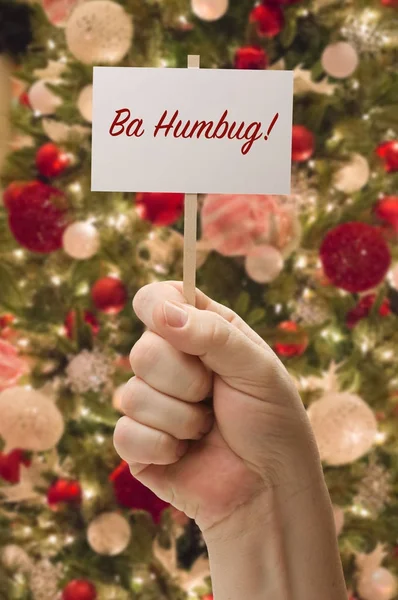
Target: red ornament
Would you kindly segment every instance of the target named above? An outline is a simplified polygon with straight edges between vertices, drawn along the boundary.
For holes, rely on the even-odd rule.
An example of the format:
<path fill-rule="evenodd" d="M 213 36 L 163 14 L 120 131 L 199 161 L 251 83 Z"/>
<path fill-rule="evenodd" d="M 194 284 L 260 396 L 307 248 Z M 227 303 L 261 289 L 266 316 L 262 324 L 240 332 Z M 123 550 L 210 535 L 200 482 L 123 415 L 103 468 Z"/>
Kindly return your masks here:
<path fill-rule="evenodd" d="M 348 328 L 352 328 L 361 320 L 367 317 L 371 310 L 376 298 L 376 294 L 369 294 L 362 297 L 359 301 L 357 305 L 347 313 L 346 318 L 346 323 Z M 383 317 L 391 314 L 390 304 L 389 300 L 385 298 L 379 308 L 378 314 Z"/>
<path fill-rule="evenodd" d="M 43 253 L 50 253 L 62 247 L 62 236 L 67 224 L 66 198 L 62 191 L 38 181 L 27 182 L 19 191 L 14 188 L 8 199 L 9 213 L 9 227 L 15 238 L 22 246 L 34 252 Z"/>
<path fill-rule="evenodd" d="M 135 203 L 138 214 L 141 218 L 149 221 L 155 225 L 163 226 L 175 223 L 181 216 L 183 212 L 184 194 L 180 193 L 154 193 L 142 192 L 136 194 Z"/>
<path fill-rule="evenodd" d="M 268 57 L 264 50 L 260 48 L 251 46 L 248 46 L 240 48 L 236 51 L 235 58 L 234 67 L 238 69 L 251 69 L 262 70 L 266 68 L 268 64 Z"/>
<path fill-rule="evenodd" d="M 74 339 L 76 316 L 76 311 L 70 310 L 66 316 L 64 324 L 65 326 L 67 336 L 71 339 Z M 89 325 L 94 336 L 98 334 L 100 328 L 98 320 L 92 312 L 85 310 L 83 313 L 83 321 Z"/>
<path fill-rule="evenodd" d="M 0 453 L 0 478 L 10 483 L 15 484 L 20 481 L 20 469 L 22 464 L 26 466 L 30 466 L 31 462 L 24 451 L 19 449 L 16 449 L 7 454 Z"/>
<path fill-rule="evenodd" d="M 71 580 L 66 586 L 63 590 L 62 595 L 62 600 L 94 600 L 97 598 L 97 594 L 95 586 L 91 582 L 87 580 Z"/>
<path fill-rule="evenodd" d="M 28 364 L 24 359 L 20 357 L 18 351 L 10 342 L 3 339 L 0 339 L 0 391 L 15 385 L 18 381 L 28 370 Z"/>
<path fill-rule="evenodd" d="M 206 594 L 202 596 L 202 600 L 213 600 L 213 594 Z"/>
<path fill-rule="evenodd" d="M 22 181 L 17 181 L 9 184 L 3 193 L 3 202 L 5 206 L 8 210 L 12 209 L 15 200 L 19 198 L 24 188 L 31 182 Z"/>
<path fill-rule="evenodd" d="M 281 9 L 277 4 L 273 4 L 264 4 L 257 6 L 251 11 L 249 19 L 250 22 L 255 24 L 259 36 L 270 38 L 274 37 L 280 33 L 284 25 L 284 17 Z"/>
<path fill-rule="evenodd" d="M 378 202 L 375 208 L 375 213 L 378 218 L 389 223 L 396 233 L 398 233 L 398 196 L 385 196 Z"/>
<path fill-rule="evenodd" d="M 315 147 L 315 139 L 313 133 L 305 127 L 301 125 L 294 125 L 292 129 L 292 160 L 298 162 L 305 161 L 309 159 L 312 155 L 314 151 Z"/>
<path fill-rule="evenodd" d="M 80 485 L 78 481 L 59 479 L 50 486 L 47 492 L 47 502 L 51 507 L 60 503 L 72 504 L 81 502 L 82 494 Z"/>
<path fill-rule="evenodd" d="M 390 251 L 382 235 L 378 229 L 367 224 L 359 222 L 349 222 L 335 227 L 327 233 L 321 245 L 320 256 L 325 274 L 333 285 L 350 292 L 366 291 L 379 285 L 387 273 L 391 260 Z"/>
<path fill-rule="evenodd" d="M 10 337 L 12 333 L 12 328 L 11 328 L 13 321 L 14 323 L 15 318 L 12 314 L 8 313 L 7 313 L 0 316 L 0 338 L 6 339 Z"/>
<path fill-rule="evenodd" d="M 381 0 L 381 3 L 385 6 L 393 8 L 398 8 L 398 0 Z"/>
<path fill-rule="evenodd" d="M 55 144 L 50 142 L 45 144 L 39 148 L 36 154 L 36 166 L 40 174 L 45 177 L 50 178 L 56 177 L 63 173 L 70 164 L 70 159 L 68 155 Z"/>
<path fill-rule="evenodd" d="M 94 304 L 97 309 L 108 314 L 116 314 L 123 310 L 127 300 L 127 291 L 122 281 L 115 277 L 108 276 L 97 280 L 93 286 L 91 292 L 92 299 Z"/>
<path fill-rule="evenodd" d="M 381 143 L 377 148 L 376 152 L 379 157 L 383 160 L 384 164 L 385 171 L 390 172 L 394 172 L 398 170 L 398 140 L 392 140 Z"/>
<path fill-rule="evenodd" d="M 129 466 L 126 462 L 122 461 L 118 467 L 112 472 L 109 478 L 113 485 L 115 496 L 118 503 L 123 506 L 135 510 L 144 510 L 151 514 L 152 518 L 155 523 L 159 523 L 162 512 L 169 507 L 169 504 L 160 499 L 148 488 L 142 484 L 135 478 L 131 475 Z"/>
<path fill-rule="evenodd" d="M 25 106 L 32 109 L 28 93 L 25 91 L 21 93 L 18 99 L 20 104 L 20 105 Z"/>
<path fill-rule="evenodd" d="M 306 334 L 295 322 L 291 321 L 285 321 L 278 324 L 278 329 L 285 332 L 298 334 L 299 341 L 295 342 L 278 342 L 274 344 L 274 349 L 276 353 L 280 356 L 288 358 L 302 355 L 305 351 L 308 345 L 308 338 Z"/>

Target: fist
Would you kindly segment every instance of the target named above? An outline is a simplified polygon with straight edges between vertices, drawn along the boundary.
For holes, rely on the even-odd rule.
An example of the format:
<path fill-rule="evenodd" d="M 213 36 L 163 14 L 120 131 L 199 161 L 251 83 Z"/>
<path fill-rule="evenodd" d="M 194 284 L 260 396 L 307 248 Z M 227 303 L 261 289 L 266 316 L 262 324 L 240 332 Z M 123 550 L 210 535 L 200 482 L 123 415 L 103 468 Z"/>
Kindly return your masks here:
<path fill-rule="evenodd" d="M 130 357 L 134 377 L 127 383 L 122 400 L 122 409 L 125 414 L 117 423 L 114 436 L 114 446 L 121 457 L 129 463 L 132 474 L 161 498 L 195 520 L 203 532 L 227 520 L 237 511 L 250 507 L 254 500 L 276 486 L 286 490 L 289 495 L 298 492 L 320 471 L 320 462 L 312 432 L 301 400 L 285 368 L 266 343 L 234 312 L 196 291 L 196 308 L 185 303 L 180 282 L 148 284 L 135 295 L 133 307 L 138 317 L 148 329 L 133 347 Z"/>

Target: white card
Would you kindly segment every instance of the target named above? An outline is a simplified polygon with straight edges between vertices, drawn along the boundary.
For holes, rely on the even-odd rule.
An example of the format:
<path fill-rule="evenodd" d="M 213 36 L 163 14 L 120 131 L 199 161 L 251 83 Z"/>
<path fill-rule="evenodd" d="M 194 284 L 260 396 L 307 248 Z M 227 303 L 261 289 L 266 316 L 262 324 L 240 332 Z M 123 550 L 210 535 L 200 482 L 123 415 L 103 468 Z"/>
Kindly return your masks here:
<path fill-rule="evenodd" d="M 291 71 L 275 71 L 155 68 L 94 67 L 93 85 L 92 191 L 215 193 L 236 194 L 290 194 L 293 75 Z"/>

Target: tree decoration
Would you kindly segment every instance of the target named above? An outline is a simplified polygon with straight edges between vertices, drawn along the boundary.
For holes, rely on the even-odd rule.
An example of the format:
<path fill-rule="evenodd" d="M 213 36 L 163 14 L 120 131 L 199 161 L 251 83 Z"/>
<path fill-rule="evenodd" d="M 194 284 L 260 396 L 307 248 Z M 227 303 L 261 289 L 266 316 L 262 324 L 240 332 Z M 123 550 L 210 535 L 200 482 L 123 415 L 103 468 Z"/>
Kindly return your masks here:
<path fill-rule="evenodd" d="M 295 209 L 285 204 L 280 196 L 254 195 L 217 195 L 207 195 L 203 203 L 201 213 L 202 239 L 200 243 L 202 248 L 213 249 L 226 256 L 246 255 L 253 250 L 256 245 L 270 245 L 279 250 L 284 257 L 288 256 L 298 245 L 301 233 L 301 229 Z"/>
<path fill-rule="evenodd" d="M 126 55 L 130 47 L 133 35 L 132 17 L 125 11 L 121 5 L 110 0 L 93 0 L 85 2 L 76 7 L 67 22 L 65 32 L 68 49 L 76 59 L 86 64 L 92 65 L 101 63 L 116 64 Z"/>
<path fill-rule="evenodd" d="M 58 106 L 60 106 L 62 102 L 59 96 L 58 96 L 48 88 L 47 83 L 54 84 L 54 80 L 44 80 L 40 79 L 32 85 L 28 92 L 28 96 L 30 104 L 33 110 L 43 115 L 51 115 L 55 113 Z"/>
<path fill-rule="evenodd" d="M 94 304 L 97 309 L 108 314 L 116 314 L 123 310 L 127 300 L 127 291 L 122 281 L 118 278 L 109 276 L 110 277 L 104 277 L 96 281 L 92 288 L 91 293 L 92 299 Z"/>
<path fill-rule="evenodd" d="M 8 454 L 0 452 L 0 478 L 9 483 L 14 484 L 19 483 L 20 479 L 20 475 L 21 465 L 29 466 L 31 462 L 24 451 L 19 449 L 15 449 L 8 453 Z"/>
<path fill-rule="evenodd" d="M 333 77 L 340 79 L 348 77 L 352 75 L 356 69 L 359 61 L 357 53 L 354 47 L 349 43 L 340 41 L 327 46 L 323 52 L 321 59 L 322 67 L 327 74 Z"/>
<path fill-rule="evenodd" d="M 147 192 L 136 194 L 135 201 L 136 210 L 141 218 L 150 221 L 152 224 L 161 226 L 170 225 L 176 222 L 182 216 L 184 200 L 184 194 L 176 193 L 152 193 Z"/>
<path fill-rule="evenodd" d="M 391 476 L 387 469 L 382 465 L 377 463 L 373 460 L 371 460 L 364 476 L 357 487 L 357 492 L 354 498 L 354 503 L 367 511 L 372 518 L 377 518 L 379 514 L 391 500 L 391 494 L 392 490 L 391 481 Z"/>
<path fill-rule="evenodd" d="M 62 565 L 58 564 L 54 564 L 47 559 L 43 559 L 34 565 L 30 575 L 30 588 L 33 595 L 33 600 L 53 600 L 58 597 L 59 587 L 59 581 L 62 574 Z"/>
<path fill-rule="evenodd" d="M 334 185 L 338 190 L 349 194 L 357 192 L 365 186 L 369 180 L 370 172 L 368 161 L 364 157 L 359 154 L 355 153 L 350 158 L 349 162 L 343 166 L 336 172 L 334 180 Z"/>
<path fill-rule="evenodd" d="M 16 384 L 20 377 L 28 371 L 27 363 L 18 354 L 18 352 L 14 346 L 5 340 L 0 339 L 0 391 Z"/>
<path fill-rule="evenodd" d="M 278 330 L 285 334 L 293 334 L 297 341 L 285 341 L 282 339 L 274 343 L 273 347 L 276 353 L 281 357 L 290 358 L 296 356 L 301 356 L 305 351 L 308 345 L 308 337 L 304 331 L 293 321 L 283 321 L 278 326 Z"/>
<path fill-rule="evenodd" d="M 43 8 L 50 22 L 54 25 L 58 27 L 64 26 L 72 11 L 80 0 L 42 0 Z"/>
<path fill-rule="evenodd" d="M 331 314 L 330 309 L 327 303 L 321 299 L 315 294 L 311 294 L 307 295 L 304 295 L 296 301 L 295 309 L 291 315 L 292 319 L 299 324 L 306 326 L 313 326 L 320 325 L 331 318 Z"/>
<path fill-rule="evenodd" d="M 376 19 L 372 18 L 372 12 L 364 10 L 359 17 L 357 15 L 349 17 L 344 25 L 340 30 L 343 37 L 360 53 L 376 53 L 385 44 L 385 33 L 381 29 L 379 24 Z"/>
<path fill-rule="evenodd" d="M 0 413 L 2 417 L 0 421 L 0 434 L 6 442 L 6 448 L 18 448 L 40 452 L 53 448 L 59 442 L 64 430 L 64 425 L 62 416 L 55 404 L 49 397 L 37 390 L 21 387 L 15 387 L 7 389 L 0 393 Z"/>
<path fill-rule="evenodd" d="M 135 510 L 144 510 L 151 514 L 152 518 L 155 523 L 159 523 L 162 512 L 170 505 L 159 498 L 148 488 L 142 484 L 135 478 L 131 475 L 129 466 L 126 462 L 122 461 L 118 467 L 112 472 L 109 478 L 113 485 L 115 496 L 118 503 L 122 506 Z"/>
<path fill-rule="evenodd" d="M 215 21 L 223 17 L 228 10 L 229 0 L 191 0 L 191 8 L 193 13 L 200 19 L 207 21 Z"/>
<path fill-rule="evenodd" d="M 275 3 L 267 3 L 269 4 L 263 3 L 258 5 L 251 11 L 249 19 L 251 23 L 255 24 L 256 28 L 257 34 L 262 37 L 270 38 L 274 37 L 280 33 L 284 25 L 284 17 L 281 8 Z"/>
<path fill-rule="evenodd" d="M 398 171 L 398 140 L 389 140 L 391 141 L 382 142 L 376 149 L 376 154 L 381 158 L 384 163 L 384 167 L 386 172 L 393 172 Z"/>
<path fill-rule="evenodd" d="M 41 122 L 44 132 L 49 139 L 56 143 L 64 143 L 73 138 L 78 139 L 78 140 L 88 136 L 90 132 L 90 128 L 79 125 L 66 125 L 65 123 L 49 118 L 43 118 Z"/>
<path fill-rule="evenodd" d="M 50 142 L 40 147 L 36 154 L 36 166 L 40 174 L 47 178 L 51 178 L 59 176 L 67 169 L 71 162 L 69 155 L 54 144 Z"/>
<path fill-rule="evenodd" d="M 318 400 L 312 403 L 307 411 L 317 443 L 321 459 L 330 465 L 338 466 L 351 463 L 363 456 L 370 450 L 374 442 L 377 429 L 377 422 L 374 414 L 367 404 L 358 396 L 350 393 L 330 390 Z"/>
<path fill-rule="evenodd" d="M 387 273 L 391 260 L 390 251 L 382 235 L 378 229 L 367 224 L 359 222 L 349 222 L 338 226 L 330 230 L 326 235 L 321 245 L 320 256 L 325 274 L 333 285 L 350 292 L 356 292 L 365 291 L 379 285 Z"/>
<path fill-rule="evenodd" d="M 308 160 L 313 154 L 315 147 L 315 139 L 313 133 L 305 127 L 301 125 L 294 125 L 292 131 L 292 160 L 295 162 L 300 162 Z"/>
<path fill-rule="evenodd" d="M 97 600 L 97 594 L 96 589 L 93 583 L 87 580 L 72 580 L 67 584 L 63 590 L 62 595 L 62 600 Z"/>
<path fill-rule="evenodd" d="M 15 544 L 9 544 L 5 545 L 0 553 L 1 562 L 9 571 L 16 572 L 29 573 L 33 566 L 33 561 L 25 551 L 24 549 L 19 546 Z"/>
<path fill-rule="evenodd" d="M 131 529 L 129 523 L 123 516 L 116 512 L 109 512 L 98 515 L 89 525 L 87 531 L 87 537 L 90 547 L 96 552 L 101 555 L 114 556 L 119 554 L 125 550 L 130 542 L 131 534 Z"/>
<path fill-rule="evenodd" d="M 358 579 L 357 587 L 361 600 L 392 600 L 396 593 L 397 589 L 397 579 L 389 570 L 381 566 L 381 564 L 386 554 L 382 545 L 378 544 L 372 552 L 368 554 L 357 553 L 356 562 L 358 570 L 357 581 Z"/>
<path fill-rule="evenodd" d="M 38 181 L 31 181 L 22 187 L 19 194 L 15 193 L 10 206 L 8 218 L 10 229 L 16 240 L 23 246 L 32 252 L 45 253 L 50 253 L 60 248 L 62 244 L 62 236 L 67 223 L 67 209 L 66 198 L 61 190 Z"/>
<path fill-rule="evenodd" d="M 398 196 L 385 196 L 378 201 L 375 207 L 375 213 L 378 218 L 383 221 L 389 224 L 389 226 L 393 229 L 395 233 L 398 233 Z"/>
<path fill-rule="evenodd" d="M 368 294 L 362 297 L 361 297 L 356 306 L 347 313 L 346 317 L 346 321 L 347 327 L 352 328 L 356 326 L 359 321 L 369 316 L 374 303 L 376 299 L 376 294 Z M 378 310 L 378 314 L 382 317 L 388 316 L 391 312 L 390 303 L 388 298 L 384 298 Z"/>
<path fill-rule="evenodd" d="M 238 69 L 250 69 L 261 70 L 265 69 L 268 65 L 268 57 L 265 51 L 261 48 L 253 46 L 246 46 L 238 49 L 235 54 L 234 67 Z"/>
<path fill-rule="evenodd" d="M 182 266 L 183 246 L 184 240 L 182 234 L 170 228 L 156 228 L 149 233 L 147 238 L 137 244 L 137 258 L 141 265 L 151 270 L 161 273 L 166 273 L 172 268 L 178 268 L 179 262 Z"/>
<path fill-rule="evenodd" d="M 110 378 L 114 371 L 114 367 L 109 357 L 98 349 L 91 351 L 85 349 L 75 356 L 71 358 L 66 369 L 66 382 L 75 393 L 82 394 L 90 391 L 99 392 L 101 389 L 110 385 Z"/>
<path fill-rule="evenodd" d="M 72 310 L 67 313 L 64 324 L 67 336 L 71 339 L 75 338 L 76 316 L 76 311 Z M 92 312 L 85 310 L 83 313 L 83 321 L 90 326 L 91 331 L 94 336 L 98 334 L 100 327 L 99 323 L 96 317 Z"/>
<path fill-rule="evenodd" d="M 318 82 L 312 82 L 311 71 L 302 68 L 302 65 L 297 65 L 294 70 L 294 95 L 301 95 L 309 93 L 314 93 L 329 96 L 333 94 L 336 88 L 336 85 L 329 83 L 327 77 Z"/>
<path fill-rule="evenodd" d="M 74 480 L 59 479 L 53 482 L 47 491 L 47 502 L 52 507 L 61 503 L 70 504 L 77 504 L 81 502 L 82 496 L 81 486 L 78 481 Z"/>
<path fill-rule="evenodd" d="M 98 251 L 100 244 L 99 234 L 97 229 L 91 223 L 84 221 L 78 221 L 68 226 L 64 231 L 62 241 L 64 251 L 69 256 L 77 260 L 86 260 L 93 257 Z"/>
<path fill-rule="evenodd" d="M 255 247 L 246 255 L 245 264 L 246 273 L 252 280 L 262 284 L 271 282 L 279 275 L 283 268 L 284 262 L 282 255 L 278 249 L 268 245 L 253 246 Z"/>
<path fill-rule="evenodd" d="M 82 117 L 87 121 L 91 123 L 92 121 L 92 101 L 93 89 L 92 85 L 88 85 L 83 88 L 78 97 L 77 104 L 78 109 Z"/>

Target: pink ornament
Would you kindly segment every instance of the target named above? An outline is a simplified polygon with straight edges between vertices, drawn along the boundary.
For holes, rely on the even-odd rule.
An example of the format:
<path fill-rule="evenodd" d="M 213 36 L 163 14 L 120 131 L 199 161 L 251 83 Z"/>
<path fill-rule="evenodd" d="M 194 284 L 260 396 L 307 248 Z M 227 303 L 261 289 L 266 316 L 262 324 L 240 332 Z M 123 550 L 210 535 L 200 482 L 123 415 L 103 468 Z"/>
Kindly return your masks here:
<path fill-rule="evenodd" d="M 268 244 L 278 249 L 285 255 L 290 252 L 297 243 L 300 231 L 297 215 L 291 206 L 284 204 L 280 197 L 269 195 L 207 195 L 204 201 L 201 213 L 202 235 L 202 244 L 227 256 L 247 255 L 257 245 Z"/>
<path fill-rule="evenodd" d="M 64 25 L 69 17 L 73 9 L 81 0 L 42 0 L 43 9 L 49 21 L 54 25 L 60 27 Z"/>
<path fill-rule="evenodd" d="M 16 349 L 9 343 L 0 339 L 0 391 L 5 389 L 14 385 L 18 380 L 27 370 L 27 365 L 24 360 L 19 357 Z"/>

